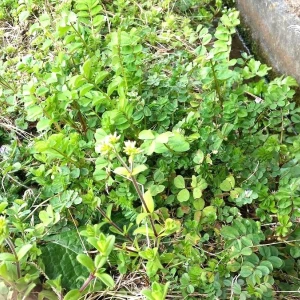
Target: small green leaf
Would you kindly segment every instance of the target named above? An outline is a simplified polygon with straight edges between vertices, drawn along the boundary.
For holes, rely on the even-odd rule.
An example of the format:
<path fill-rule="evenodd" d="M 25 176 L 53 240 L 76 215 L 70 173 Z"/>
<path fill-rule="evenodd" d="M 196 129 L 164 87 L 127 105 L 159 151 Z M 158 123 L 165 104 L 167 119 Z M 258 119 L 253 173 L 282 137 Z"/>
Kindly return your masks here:
<path fill-rule="evenodd" d="M 136 224 L 139 225 L 148 215 L 148 213 L 141 213 L 137 215 L 136 220 Z"/>
<path fill-rule="evenodd" d="M 290 249 L 290 253 L 293 258 L 299 258 L 300 256 L 300 248 L 299 246 L 295 246 Z"/>
<path fill-rule="evenodd" d="M 283 262 L 282 261 L 279 257 L 274 256 L 270 256 L 269 258 L 268 256 L 268 259 L 272 264 L 274 268 L 280 268 Z"/>
<path fill-rule="evenodd" d="M 163 185 L 152 185 L 150 188 L 151 195 L 154 196 L 155 196 L 161 193 L 165 190 L 165 186 Z"/>
<path fill-rule="evenodd" d="M 28 252 L 32 247 L 32 245 L 28 244 L 27 244 L 23 246 L 18 250 L 17 254 L 18 260 L 21 260 Z"/>
<path fill-rule="evenodd" d="M 193 196 L 196 200 L 197 199 L 202 197 L 202 190 L 201 189 L 197 187 L 198 188 L 194 188 L 193 191 Z"/>
<path fill-rule="evenodd" d="M 270 269 L 268 267 L 260 265 L 261 266 L 257 266 L 256 269 L 262 272 L 262 275 L 268 275 L 270 273 Z"/>
<path fill-rule="evenodd" d="M 97 85 L 101 83 L 109 74 L 110 73 L 106 71 L 102 71 L 96 76 L 95 80 L 95 84 Z"/>
<path fill-rule="evenodd" d="M 48 119 L 44 117 L 40 119 L 36 126 L 37 127 L 37 131 L 41 132 L 42 131 L 50 129 L 51 124 L 51 120 Z"/>
<path fill-rule="evenodd" d="M 26 119 L 29 121 L 35 121 L 43 115 L 43 111 L 41 107 L 37 105 L 34 105 L 27 109 L 27 115 Z"/>
<path fill-rule="evenodd" d="M 13 254 L 9 253 L 0 253 L 0 261 L 10 261 L 15 262 L 16 260 L 15 256 Z"/>
<path fill-rule="evenodd" d="M 30 15 L 30 12 L 28 11 L 22 11 L 19 15 L 19 21 L 21 22 L 25 22 L 23 21 L 27 20 Z"/>
<path fill-rule="evenodd" d="M 115 286 L 115 283 L 113 279 L 109 274 L 103 273 L 98 273 L 98 272 L 94 275 L 96 275 L 96 277 L 100 279 L 107 287 L 112 288 Z"/>
<path fill-rule="evenodd" d="M 97 165 L 96 168 L 93 174 L 94 177 L 96 181 L 100 181 L 108 178 L 108 175 L 106 171 L 101 169 L 97 168 Z"/>
<path fill-rule="evenodd" d="M 145 165 L 137 165 L 137 166 L 133 168 L 132 173 L 133 176 L 138 174 L 148 169 L 149 168 Z"/>
<path fill-rule="evenodd" d="M 91 71 L 92 61 L 93 60 L 89 59 L 83 64 L 82 71 L 83 69 L 83 74 L 87 80 L 88 79 L 90 78 Z"/>
<path fill-rule="evenodd" d="M 153 140 L 155 137 L 152 130 L 144 130 L 140 132 L 138 138 L 142 140 Z"/>
<path fill-rule="evenodd" d="M 36 94 L 38 96 L 42 96 L 46 94 L 49 90 L 47 87 L 39 87 L 38 89 L 37 87 Z"/>
<path fill-rule="evenodd" d="M 193 201 L 193 205 L 196 210 L 201 210 L 203 209 L 205 205 L 205 201 L 201 198 Z"/>
<path fill-rule="evenodd" d="M 95 269 L 94 263 L 92 259 L 87 255 L 83 254 L 78 254 L 76 258 L 79 263 L 80 263 L 84 266 L 91 272 L 93 272 Z"/>
<path fill-rule="evenodd" d="M 0 205 L 0 213 L 2 213 L 8 205 L 8 202 L 1 202 Z"/>
<path fill-rule="evenodd" d="M 235 261 L 232 262 L 227 266 L 228 270 L 232 272 L 236 272 L 240 270 L 241 266 L 239 262 Z"/>
<path fill-rule="evenodd" d="M 75 289 L 77 290 L 72 290 L 67 293 L 64 297 L 64 300 L 78 300 L 80 299 L 82 295 L 79 290 Z"/>
<path fill-rule="evenodd" d="M 148 226 L 142 226 L 138 228 L 133 232 L 134 235 L 141 234 L 147 236 L 152 236 L 153 238 L 154 234 L 154 233 L 152 229 Z"/>
<path fill-rule="evenodd" d="M 93 89 L 94 86 L 91 84 L 88 83 L 84 84 L 84 85 L 80 87 L 80 97 L 84 97 L 89 91 Z M 86 106 L 92 102 L 92 100 L 85 98 L 79 98 L 81 99 L 88 99 L 86 100 L 85 100 L 86 102 L 84 106 Z M 80 101 L 83 102 L 85 102 L 82 100 Z"/>
<path fill-rule="evenodd" d="M 254 271 L 252 267 L 245 265 L 247 266 L 242 266 L 240 273 L 241 276 L 244 277 L 249 277 L 253 272 Z"/>
<path fill-rule="evenodd" d="M 92 23 L 94 27 L 97 27 L 104 23 L 105 23 L 105 17 L 102 15 L 98 15 L 93 18 L 93 22 Z"/>
<path fill-rule="evenodd" d="M 243 248 L 240 253 L 242 254 L 240 255 L 248 256 L 252 254 L 252 251 L 250 247 L 245 247 L 247 248 Z"/>
<path fill-rule="evenodd" d="M 273 270 L 273 266 L 271 262 L 265 260 L 260 262 L 260 266 L 264 266 L 267 267 L 271 272 Z"/>
<path fill-rule="evenodd" d="M 220 189 L 223 191 L 228 192 L 226 191 L 230 191 L 234 188 L 235 184 L 235 181 L 233 176 L 231 175 L 227 177 L 220 185 Z"/>
<path fill-rule="evenodd" d="M 185 181 L 183 177 L 184 176 L 179 175 L 175 177 L 174 180 L 174 184 L 176 188 L 183 189 L 185 188 Z"/>
<path fill-rule="evenodd" d="M 224 180 L 220 185 L 220 189 L 223 191 L 229 191 L 231 190 L 231 186 L 230 182 L 229 182 L 226 180 Z"/>
<path fill-rule="evenodd" d="M 124 167 L 118 167 L 113 171 L 118 175 L 125 176 L 129 177 L 130 175 L 129 171 Z"/>
<path fill-rule="evenodd" d="M 101 252 L 100 246 L 99 248 L 97 241 L 98 242 L 97 238 L 93 237 L 89 237 L 91 238 L 87 238 L 87 242 L 89 243 L 96 249 L 100 252 Z"/>
<path fill-rule="evenodd" d="M 203 217 L 216 217 L 216 207 L 212 206 L 207 206 L 203 209 L 202 213 Z"/>
<path fill-rule="evenodd" d="M 115 241 L 115 236 L 113 235 L 109 235 L 106 239 L 106 245 L 105 256 L 106 254 L 107 258 L 113 249 Z"/>
<path fill-rule="evenodd" d="M 45 211 L 40 211 L 39 213 L 39 217 L 42 222 L 45 226 L 47 226 L 52 223 L 53 219 L 53 214 L 52 216 L 50 215 Z"/>
<path fill-rule="evenodd" d="M 98 254 L 97 256 L 96 254 L 95 261 L 95 265 L 97 269 L 101 268 L 106 262 L 108 258 L 109 257 L 105 256 Z"/>
<path fill-rule="evenodd" d="M 179 202 L 184 202 L 188 200 L 189 200 L 190 196 L 190 194 L 188 190 L 186 189 L 181 190 L 178 194 L 177 197 L 177 198 Z"/>
<path fill-rule="evenodd" d="M 189 150 L 190 148 L 190 147 L 189 143 L 185 140 L 184 136 L 181 135 L 177 133 L 175 133 L 174 136 L 171 136 L 168 141 L 168 144 L 171 149 L 176 152 L 185 152 Z"/>
<path fill-rule="evenodd" d="M 194 158 L 193 157 L 193 162 L 197 164 L 201 164 L 203 162 L 204 158 L 204 153 L 200 150 L 198 150 Z"/>
<path fill-rule="evenodd" d="M 154 210 L 154 202 L 151 194 L 150 191 L 146 191 L 144 194 L 144 199 L 147 207 L 150 213 L 152 213 Z"/>
<path fill-rule="evenodd" d="M 221 234 L 224 238 L 231 239 L 237 239 L 235 238 L 239 237 L 239 233 L 234 227 L 230 226 L 223 226 L 221 229 Z"/>
<path fill-rule="evenodd" d="M 202 45 L 206 45 L 211 41 L 212 37 L 212 35 L 208 33 L 208 34 L 205 35 L 202 40 Z"/>
<path fill-rule="evenodd" d="M 242 290 L 240 285 L 238 283 L 234 283 L 233 288 L 233 292 L 238 295 L 240 294 Z"/>
<path fill-rule="evenodd" d="M 241 241 L 244 246 L 249 247 L 253 246 L 253 244 L 252 240 L 244 236 L 242 238 L 241 236 Z"/>
<path fill-rule="evenodd" d="M 169 139 L 169 138 L 173 136 L 173 133 L 168 131 L 169 132 L 165 132 L 156 137 L 156 142 L 164 144 L 168 143 Z"/>
<path fill-rule="evenodd" d="M 123 81 L 122 77 L 118 76 L 114 78 L 112 82 L 108 85 L 107 91 L 107 95 L 110 96 L 123 82 Z"/>

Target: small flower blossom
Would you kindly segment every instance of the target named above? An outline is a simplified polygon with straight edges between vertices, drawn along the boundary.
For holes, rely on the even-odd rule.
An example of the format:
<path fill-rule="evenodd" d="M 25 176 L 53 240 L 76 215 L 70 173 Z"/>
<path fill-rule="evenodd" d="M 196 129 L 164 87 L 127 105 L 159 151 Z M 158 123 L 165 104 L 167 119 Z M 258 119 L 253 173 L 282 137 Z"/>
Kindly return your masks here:
<path fill-rule="evenodd" d="M 105 140 L 108 144 L 114 145 L 119 141 L 120 137 L 120 134 L 119 137 L 115 131 L 113 135 L 111 134 L 106 137 Z"/>
<path fill-rule="evenodd" d="M 104 140 L 95 147 L 96 152 L 97 152 L 104 156 L 108 154 L 113 150 L 113 146 L 112 145 L 108 143 Z"/>
<path fill-rule="evenodd" d="M 142 150 L 141 149 L 136 147 L 136 142 L 134 141 L 127 141 L 123 144 L 125 144 L 124 151 L 127 155 L 133 157 L 133 156 L 138 154 L 142 152 Z"/>
<path fill-rule="evenodd" d="M 104 140 L 99 143 L 95 148 L 96 152 L 100 153 L 104 156 L 109 154 L 110 152 L 114 150 L 114 145 L 119 141 L 120 137 L 121 136 L 118 136 L 116 132 L 113 134 L 107 135 Z"/>
<path fill-rule="evenodd" d="M 259 104 L 259 103 L 263 102 L 263 99 L 259 98 L 261 97 L 256 97 L 255 100 L 255 102 Z"/>

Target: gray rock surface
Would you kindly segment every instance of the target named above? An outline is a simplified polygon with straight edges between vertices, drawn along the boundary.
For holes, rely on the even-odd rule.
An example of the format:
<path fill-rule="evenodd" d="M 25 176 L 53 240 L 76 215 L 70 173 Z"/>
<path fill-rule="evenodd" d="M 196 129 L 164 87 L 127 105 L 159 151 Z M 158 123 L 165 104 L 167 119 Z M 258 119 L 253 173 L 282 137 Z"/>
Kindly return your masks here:
<path fill-rule="evenodd" d="M 238 10 L 240 11 L 242 21 L 250 30 L 250 37 L 257 46 L 256 52 L 260 56 L 265 59 L 270 66 L 272 66 L 275 72 L 295 77 L 299 84 L 300 82 L 300 17 L 297 17 L 300 13 L 297 6 L 294 6 L 293 0 L 236 0 Z"/>

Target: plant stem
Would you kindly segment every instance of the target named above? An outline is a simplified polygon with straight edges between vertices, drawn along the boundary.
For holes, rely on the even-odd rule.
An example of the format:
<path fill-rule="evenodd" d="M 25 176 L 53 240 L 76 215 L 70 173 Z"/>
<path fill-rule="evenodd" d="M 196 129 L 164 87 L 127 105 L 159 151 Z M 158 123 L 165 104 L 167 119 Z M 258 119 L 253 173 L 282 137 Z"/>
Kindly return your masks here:
<path fill-rule="evenodd" d="M 80 110 L 80 108 L 79 104 L 75 101 L 73 101 L 73 105 L 76 110 L 77 110 L 78 116 L 82 129 L 83 133 L 86 134 L 87 128 L 87 124 L 85 119 L 82 114 Z"/>
<path fill-rule="evenodd" d="M 89 47 L 83 38 L 80 33 L 71 22 L 71 26 L 74 30 L 82 42 L 88 53 L 91 57 L 93 56 L 89 48 Z"/>
<path fill-rule="evenodd" d="M 67 161 L 74 164 L 76 167 L 80 168 L 80 165 L 75 161 L 68 157 L 67 155 L 60 151 L 52 147 L 50 147 L 50 149 L 55 151 L 61 155 L 65 158 L 66 158 Z"/>
<path fill-rule="evenodd" d="M 125 249 L 126 251 L 138 254 L 138 251 L 133 250 L 128 248 L 129 247 L 125 247 Z M 116 247 L 116 248 L 124 250 L 124 248 L 120 246 L 115 244 L 114 247 Z"/>
<path fill-rule="evenodd" d="M 146 204 L 145 200 L 141 191 L 139 187 L 135 177 L 132 175 L 130 175 L 131 180 L 139 196 L 142 203 L 145 208 L 145 209 L 149 215 L 150 222 L 154 233 L 155 237 L 158 237 L 158 234 L 155 228 L 153 218 L 152 220 L 151 214 Z"/>
<path fill-rule="evenodd" d="M 21 277 L 20 265 L 17 254 L 15 250 L 15 246 L 14 245 L 10 239 L 11 238 L 6 238 L 6 241 L 11 251 L 15 257 L 16 261 L 17 275 L 19 280 Z"/>
<path fill-rule="evenodd" d="M 211 59 L 210 61 L 211 65 L 214 79 L 216 88 L 216 91 L 218 95 L 221 105 L 222 108 L 223 106 L 223 99 L 221 95 L 219 84 L 217 79 L 215 70 L 215 66 L 212 61 Z"/>
<path fill-rule="evenodd" d="M 158 234 L 155 228 L 153 218 L 152 220 L 151 214 L 148 208 L 142 193 L 139 187 L 135 177 L 132 175 L 132 171 L 126 164 L 115 148 L 114 149 L 115 153 L 118 159 L 130 175 L 129 174 L 132 183 L 133 183 L 135 189 L 146 211 L 149 215 L 151 226 L 153 230 L 155 237 L 158 237 Z"/>
<path fill-rule="evenodd" d="M 95 276 L 94 273 L 91 273 L 84 283 L 83 284 L 79 290 L 80 293 L 82 293 L 90 283 L 93 279 L 94 281 Z"/>
<path fill-rule="evenodd" d="M 105 219 L 107 219 L 110 224 L 115 228 L 122 234 L 123 234 L 123 232 L 120 227 L 107 216 L 104 210 L 99 207 L 97 207 L 97 209 Z M 127 234 L 123 235 L 131 242 L 133 243 L 134 242 L 131 237 Z"/>
<path fill-rule="evenodd" d="M 10 89 L 15 93 L 17 93 L 17 91 L 16 87 L 12 87 L 4 78 L 5 77 L 0 76 L 0 85 L 1 85 L 5 88 Z"/>

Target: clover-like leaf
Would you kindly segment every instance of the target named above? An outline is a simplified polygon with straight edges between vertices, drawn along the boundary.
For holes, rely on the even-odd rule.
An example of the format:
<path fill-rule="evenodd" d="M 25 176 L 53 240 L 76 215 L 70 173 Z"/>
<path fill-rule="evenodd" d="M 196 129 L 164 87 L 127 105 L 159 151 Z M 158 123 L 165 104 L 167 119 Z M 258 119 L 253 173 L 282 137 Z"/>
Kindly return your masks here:
<path fill-rule="evenodd" d="M 187 189 L 183 189 L 178 193 L 177 198 L 179 202 L 184 202 L 188 200 L 189 200 L 190 196 L 190 194 L 188 190 Z"/>
<path fill-rule="evenodd" d="M 183 189 L 185 188 L 185 181 L 183 177 L 184 176 L 179 175 L 175 177 L 174 180 L 174 184 L 176 188 Z"/>

